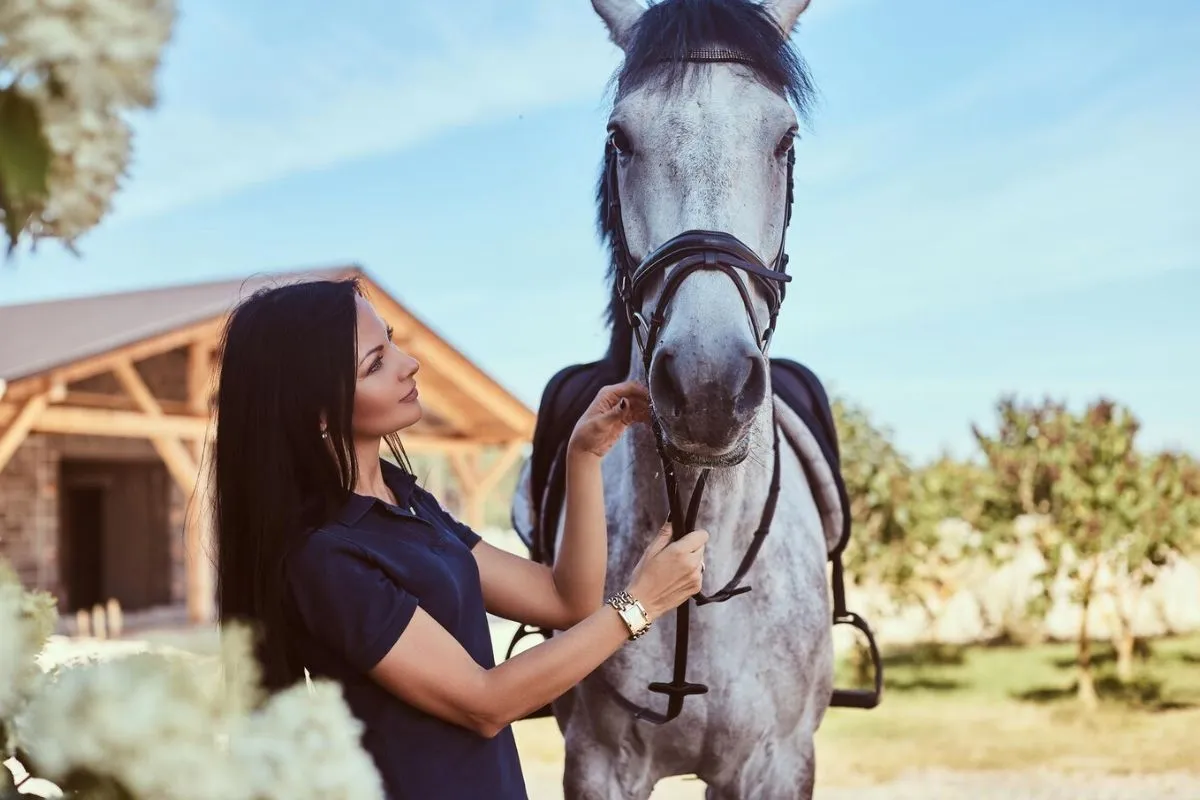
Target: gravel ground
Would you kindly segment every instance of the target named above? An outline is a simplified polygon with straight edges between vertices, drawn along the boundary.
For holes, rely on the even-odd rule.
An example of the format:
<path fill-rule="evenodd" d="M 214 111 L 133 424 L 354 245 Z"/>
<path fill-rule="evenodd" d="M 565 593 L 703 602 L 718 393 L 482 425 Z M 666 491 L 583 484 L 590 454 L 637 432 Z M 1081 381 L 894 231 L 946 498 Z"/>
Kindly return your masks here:
<path fill-rule="evenodd" d="M 1045 771 L 962 772 L 944 771 L 928 771 L 909 774 L 893 782 L 864 787 L 817 789 L 814 800 L 1200 800 L 1200 774 L 1177 773 L 1135 776 L 1102 775 L 1089 773 L 1057 773 Z M 560 772 L 539 765 L 525 771 L 531 800 L 561 800 Z M 704 797 L 703 783 L 678 778 L 660 782 L 650 800 L 699 800 Z"/>
<path fill-rule="evenodd" d="M 862 788 L 828 789 L 816 792 L 816 800 L 996 800 L 1064 800 L 1077 798 L 1083 800 L 1200 800 L 1200 774 L 1170 773 L 1135 776 L 1100 775 L 1084 773 L 1068 774 L 1038 771 L 970 772 L 930 771 L 911 774 L 891 783 Z"/>

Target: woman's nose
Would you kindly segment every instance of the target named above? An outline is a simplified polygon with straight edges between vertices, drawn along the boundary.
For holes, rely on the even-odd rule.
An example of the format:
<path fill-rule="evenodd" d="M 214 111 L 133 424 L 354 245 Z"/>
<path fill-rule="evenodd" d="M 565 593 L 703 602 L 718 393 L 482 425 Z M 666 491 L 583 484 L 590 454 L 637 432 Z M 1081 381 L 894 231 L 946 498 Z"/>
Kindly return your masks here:
<path fill-rule="evenodd" d="M 406 369 L 402 370 L 402 380 L 406 380 L 415 375 L 420 369 L 420 362 L 415 358 L 406 354 L 405 358 L 410 362 L 406 365 Z"/>

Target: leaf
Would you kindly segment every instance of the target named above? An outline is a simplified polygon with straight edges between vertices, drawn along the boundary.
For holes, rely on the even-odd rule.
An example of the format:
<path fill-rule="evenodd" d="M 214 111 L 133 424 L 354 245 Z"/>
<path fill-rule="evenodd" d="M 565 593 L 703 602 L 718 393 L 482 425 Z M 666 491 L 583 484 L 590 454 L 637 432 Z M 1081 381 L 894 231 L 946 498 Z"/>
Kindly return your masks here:
<path fill-rule="evenodd" d="M 3 213 L 4 227 L 9 239 L 9 253 L 15 248 L 20 235 L 45 202 L 48 194 L 49 172 L 53 153 L 43 132 L 37 104 L 11 86 L 0 91 L 0 209 Z"/>

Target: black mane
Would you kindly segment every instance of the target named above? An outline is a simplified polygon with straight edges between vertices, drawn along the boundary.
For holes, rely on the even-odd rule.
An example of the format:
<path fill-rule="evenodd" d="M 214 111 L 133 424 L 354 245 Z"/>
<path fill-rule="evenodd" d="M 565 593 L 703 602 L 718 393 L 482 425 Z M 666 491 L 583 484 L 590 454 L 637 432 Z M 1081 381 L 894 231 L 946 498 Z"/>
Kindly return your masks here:
<path fill-rule="evenodd" d="M 649 8 L 636 23 L 627 48 L 623 65 L 614 77 L 617 97 L 644 85 L 670 92 L 683 88 L 689 76 L 698 77 L 697 64 L 688 57 L 698 50 L 721 50 L 735 52 L 766 86 L 788 98 L 801 118 L 807 117 L 815 92 L 805 64 L 769 11 L 759 4 L 748 0 L 662 0 Z M 616 291 L 616 263 L 613 232 L 605 214 L 608 198 L 602 169 L 597 193 L 599 234 L 610 250 L 609 278 L 613 288 L 607 318 L 612 333 L 607 358 L 627 367 L 632 341 L 622 301 Z"/>

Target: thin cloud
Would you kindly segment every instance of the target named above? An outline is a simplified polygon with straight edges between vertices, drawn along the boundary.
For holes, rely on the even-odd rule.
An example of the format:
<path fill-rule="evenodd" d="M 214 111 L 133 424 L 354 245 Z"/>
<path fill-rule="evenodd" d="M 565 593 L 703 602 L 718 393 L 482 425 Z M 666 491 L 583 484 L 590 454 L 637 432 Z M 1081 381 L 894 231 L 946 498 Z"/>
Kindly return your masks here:
<path fill-rule="evenodd" d="M 543 1 L 524 8 L 516 21 L 510 8 L 505 25 L 492 25 L 486 8 L 436 6 L 381 19 L 336 24 L 315 42 L 304 34 L 290 40 L 264 34 L 228 8 L 194 6 L 184 22 L 166 83 L 174 88 L 158 111 L 140 120 L 133 178 L 119 199 L 118 216 L 126 219 L 159 214 L 183 206 L 232 194 L 249 186 L 410 147 L 450 130 L 567 101 L 586 93 L 598 94 L 618 58 L 589 6 Z M 195 40 L 219 35 L 226 57 L 213 68 L 201 58 L 212 44 Z"/>
<path fill-rule="evenodd" d="M 1048 291 L 1090 285 L 1096 281 L 1194 266 L 1200 242 L 1200 161 L 1195 158 L 1195 142 L 1200 141 L 1200 114 L 1189 89 L 1200 80 L 1199 69 L 1157 62 L 1151 56 L 1162 33 L 1117 42 L 1111 58 L 1090 61 L 1090 69 L 1062 56 L 1088 49 L 1065 39 L 1058 51 L 1041 43 L 985 68 L 974 78 L 937 95 L 905 117 L 868 125 L 865 131 L 829 129 L 800 156 L 796 231 L 791 241 L 797 292 L 803 310 L 780 342 L 800 343 L 804 331 L 855 327 L 865 320 L 901 319 L 983 302 L 1005 302 Z M 1041 75 L 1037 108 L 1027 111 L 1018 127 L 1009 122 L 1024 92 Z M 1114 66 L 1137 55 L 1140 69 L 1113 75 Z M 1099 82 L 1104 86 L 1085 92 L 1076 89 Z"/>
<path fill-rule="evenodd" d="M 191 0 L 167 65 L 168 92 L 161 108 L 140 120 L 133 180 L 118 198 L 115 219 L 153 216 L 191 204 L 225 197 L 251 186 L 415 146 L 445 132 L 586 97 L 600 99 L 605 83 L 620 59 L 589 3 L 578 0 L 533 0 L 519 4 L 494 0 L 464 0 L 451 4 L 406 4 L 381 14 L 330 15 L 325 6 L 303 1 L 255 19 L 255 8 L 227 0 Z M 804 18 L 818 23 L 866 0 L 833 0 Z"/>

